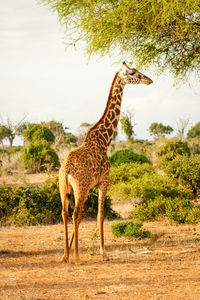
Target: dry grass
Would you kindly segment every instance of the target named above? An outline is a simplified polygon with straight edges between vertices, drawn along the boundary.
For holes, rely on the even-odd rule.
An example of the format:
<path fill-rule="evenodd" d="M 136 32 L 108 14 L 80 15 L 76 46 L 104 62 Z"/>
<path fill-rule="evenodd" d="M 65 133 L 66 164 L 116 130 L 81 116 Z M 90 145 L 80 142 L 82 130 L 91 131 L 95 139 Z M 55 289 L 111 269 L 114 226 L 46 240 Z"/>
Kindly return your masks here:
<path fill-rule="evenodd" d="M 44 173 L 28 174 L 25 172 L 15 172 L 14 174 L 10 175 L 5 175 L 0 177 L 0 184 L 15 184 L 19 185 L 32 184 L 40 184 L 42 183 L 49 178 L 58 174 L 58 172 L 53 173 L 52 171 L 50 174 L 46 173 Z"/>
<path fill-rule="evenodd" d="M 129 240 L 125 238 L 116 239 L 112 235 L 110 227 L 112 223 L 105 221 L 105 230 L 106 248 L 110 261 L 101 261 L 97 246 L 98 242 L 96 235 L 96 221 L 83 221 L 80 227 L 80 256 L 81 264 L 75 265 L 72 260 L 68 265 L 60 262 L 63 251 L 63 225 L 42 226 L 17 228 L 13 227 L 0 227 L 0 299 L 65 299 L 69 300 L 96 299 L 146 299 L 196 299 L 200 299 L 200 245 L 193 234 L 195 229 L 195 225 L 172 225 L 166 220 L 150 223 L 146 223 L 144 227 L 153 233 L 152 238 L 145 240 Z"/>

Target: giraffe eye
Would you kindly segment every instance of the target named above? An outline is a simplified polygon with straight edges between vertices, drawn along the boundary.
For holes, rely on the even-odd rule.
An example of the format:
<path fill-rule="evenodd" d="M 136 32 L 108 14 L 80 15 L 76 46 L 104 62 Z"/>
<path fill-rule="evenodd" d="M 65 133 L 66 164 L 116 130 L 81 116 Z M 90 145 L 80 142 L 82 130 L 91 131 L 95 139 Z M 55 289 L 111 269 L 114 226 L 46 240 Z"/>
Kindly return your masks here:
<path fill-rule="evenodd" d="M 134 71 L 130 73 L 130 75 L 134 75 L 135 73 L 135 71 Z"/>

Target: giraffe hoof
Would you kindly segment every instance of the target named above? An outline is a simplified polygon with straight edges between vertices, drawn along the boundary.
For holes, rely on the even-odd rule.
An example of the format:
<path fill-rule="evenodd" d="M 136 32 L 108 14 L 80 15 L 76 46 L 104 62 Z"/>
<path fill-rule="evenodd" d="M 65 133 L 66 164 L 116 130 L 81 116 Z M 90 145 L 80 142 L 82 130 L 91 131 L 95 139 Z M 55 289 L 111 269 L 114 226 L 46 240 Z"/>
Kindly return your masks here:
<path fill-rule="evenodd" d="M 61 261 L 61 262 L 66 263 L 70 262 L 69 261 L 69 258 L 64 256 L 63 257 Z"/>
<path fill-rule="evenodd" d="M 105 254 L 103 254 L 102 257 L 102 261 L 109 261 L 110 260 L 108 256 Z"/>

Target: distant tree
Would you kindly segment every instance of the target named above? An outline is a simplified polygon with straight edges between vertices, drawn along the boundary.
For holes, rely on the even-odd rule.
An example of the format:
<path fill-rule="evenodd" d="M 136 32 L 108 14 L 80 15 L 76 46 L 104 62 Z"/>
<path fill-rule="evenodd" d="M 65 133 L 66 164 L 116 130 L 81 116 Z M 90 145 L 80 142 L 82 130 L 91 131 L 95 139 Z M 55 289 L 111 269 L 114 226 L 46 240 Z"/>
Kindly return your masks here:
<path fill-rule="evenodd" d="M 29 129 L 25 130 L 25 137 L 29 143 L 23 149 L 22 158 L 24 162 L 25 168 L 30 169 L 33 173 L 51 169 L 59 166 L 59 160 L 57 155 L 55 151 L 51 148 L 51 144 L 53 143 L 55 139 L 54 135 L 50 129 L 40 124 L 35 124 Z"/>
<path fill-rule="evenodd" d="M 123 163 L 130 163 L 135 162 L 146 163 L 150 163 L 150 162 L 147 158 L 147 157 L 141 154 L 134 153 L 132 150 L 128 149 L 120 149 L 122 150 L 118 150 L 112 154 L 109 158 L 109 162 L 110 160 L 111 165 L 117 166 Z"/>
<path fill-rule="evenodd" d="M 190 118 L 188 117 L 182 117 L 184 118 L 179 118 L 177 122 L 177 128 L 178 134 L 178 138 L 182 140 L 183 139 L 184 139 L 186 128 L 187 128 L 190 121 Z"/>
<path fill-rule="evenodd" d="M 10 134 L 10 130 L 4 125 L 0 125 L 0 142 L 2 146 L 3 149 L 4 147 L 4 142 L 3 144 L 4 139 L 8 138 L 9 134 Z"/>
<path fill-rule="evenodd" d="M 66 132 L 68 133 L 65 133 L 65 138 L 64 136 L 65 141 L 67 144 L 76 143 L 78 139 L 77 137 L 70 132 Z"/>
<path fill-rule="evenodd" d="M 80 125 L 79 134 L 77 136 L 78 139 L 77 142 L 79 146 L 83 141 L 87 132 L 91 125 L 90 123 L 84 122 Z"/>
<path fill-rule="evenodd" d="M 14 123 L 10 118 L 8 115 L 6 121 L 3 120 L 2 116 L 0 116 L 1 121 L 3 126 L 6 127 L 6 134 L 5 138 L 9 141 L 9 146 L 12 147 L 13 143 L 13 142 L 15 138 L 18 134 L 18 130 L 21 125 L 26 117 L 27 116 L 24 116 L 18 121 Z"/>
<path fill-rule="evenodd" d="M 134 125 L 133 126 L 132 121 L 134 114 L 132 112 L 128 111 L 126 113 L 122 113 L 122 116 L 120 120 L 121 126 L 123 131 L 126 136 L 128 141 L 133 141 L 133 137 L 135 134 L 133 129 Z"/>
<path fill-rule="evenodd" d="M 187 137 L 190 138 L 200 137 L 200 122 L 196 123 L 189 131 L 188 130 Z"/>
<path fill-rule="evenodd" d="M 40 0 L 40 3 L 48 4 L 54 11 L 57 11 L 59 20 L 65 27 L 67 41 L 69 45 L 75 45 L 80 41 L 84 41 L 89 55 L 94 54 L 98 54 L 103 57 L 105 54 L 116 55 L 117 52 L 120 57 L 125 57 L 131 60 L 134 58 L 137 64 L 144 67 L 148 67 L 153 64 L 158 73 L 169 70 L 173 77 L 178 77 L 184 81 L 191 72 L 198 74 L 200 67 L 200 48 L 199 44 L 200 34 L 200 9 L 199 0 L 169 0 L 165 1 L 145 0 L 123 0 L 119 1 L 97 0 L 74 0 L 64 1 L 58 0 Z"/>
<path fill-rule="evenodd" d="M 35 173 L 48 170 L 55 168 L 59 166 L 59 160 L 58 156 L 55 151 L 51 148 L 49 144 L 46 140 L 42 139 L 43 140 L 36 140 L 30 143 L 28 146 L 23 148 L 22 156 L 21 156 L 24 162 L 25 168 L 30 170 L 34 173 Z"/>
<path fill-rule="evenodd" d="M 31 129 L 26 130 L 25 132 L 25 136 L 27 140 L 31 142 L 44 140 L 50 143 L 53 143 L 55 139 L 54 135 L 50 129 L 46 127 L 39 124 L 34 124 Z"/>
<path fill-rule="evenodd" d="M 173 131 L 173 129 L 170 125 L 166 126 L 161 123 L 159 123 L 155 122 L 150 125 L 149 130 L 150 134 L 156 137 L 157 139 L 160 136 L 170 135 Z"/>
<path fill-rule="evenodd" d="M 34 125 L 36 124 L 28 122 L 24 122 L 17 128 L 16 135 L 22 138 L 25 146 L 25 131 L 29 129 L 30 130 L 33 126 Z"/>
<path fill-rule="evenodd" d="M 41 122 L 41 126 L 42 125 L 48 128 L 53 132 L 55 139 L 54 143 L 56 147 L 62 143 L 64 142 L 65 138 L 65 131 L 69 128 L 64 126 L 62 122 L 58 122 L 54 120 L 51 120 L 47 122 Z"/>

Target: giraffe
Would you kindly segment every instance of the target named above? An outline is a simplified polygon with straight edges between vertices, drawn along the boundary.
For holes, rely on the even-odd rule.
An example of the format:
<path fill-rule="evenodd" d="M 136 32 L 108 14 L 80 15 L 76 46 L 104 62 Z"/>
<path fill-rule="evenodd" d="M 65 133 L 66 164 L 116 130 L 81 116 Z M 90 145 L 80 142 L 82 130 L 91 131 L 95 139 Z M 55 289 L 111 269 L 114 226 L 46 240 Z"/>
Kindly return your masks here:
<path fill-rule="evenodd" d="M 100 238 L 100 253 L 105 260 L 106 258 L 104 243 L 104 233 L 103 229 L 104 217 L 104 201 L 108 186 L 108 181 L 110 164 L 108 159 L 107 152 L 108 147 L 117 128 L 120 115 L 121 104 L 123 91 L 126 84 L 150 84 L 154 82 L 149 78 L 137 70 L 129 67 L 124 61 L 122 67 L 117 73 L 116 73 L 112 82 L 108 98 L 106 107 L 102 116 L 99 121 L 90 127 L 81 146 L 73 150 L 67 155 L 62 164 L 59 171 L 59 186 L 62 204 L 62 214 L 64 225 L 64 237 L 65 243 L 63 261 L 68 262 L 71 247 L 74 239 L 74 256 L 75 262 L 79 262 L 78 251 L 78 228 L 82 218 L 82 212 L 84 204 L 87 198 L 88 193 L 91 188 L 97 187 L 99 191 L 98 204 L 98 217 L 97 215 Z M 69 216 L 68 206 L 71 200 L 71 193 L 74 192 L 75 204 L 72 219 L 73 217 L 73 230 L 70 241 L 68 241 L 68 214 Z"/>

